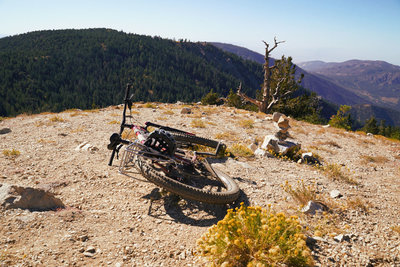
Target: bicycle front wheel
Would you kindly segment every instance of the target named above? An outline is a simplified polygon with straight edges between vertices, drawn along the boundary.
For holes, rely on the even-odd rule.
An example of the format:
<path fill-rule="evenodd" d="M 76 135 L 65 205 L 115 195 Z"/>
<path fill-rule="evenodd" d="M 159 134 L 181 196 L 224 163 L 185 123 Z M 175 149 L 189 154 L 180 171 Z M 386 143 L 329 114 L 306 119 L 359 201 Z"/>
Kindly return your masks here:
<path fill-rule="evenodd" d="M 214 204 L 226 204 L 234 202 L 239 196 L 239 188 L 233 179 L 225 173 L 211 166 L 206 159 L 195 163 L 178 164 L 175 166 L 165 165 L 155 162 L 150 162 L 147 160 L 140 160 L 139 166 L 143 176 L 151 182 L 167 190 L 184 198 Z"/>

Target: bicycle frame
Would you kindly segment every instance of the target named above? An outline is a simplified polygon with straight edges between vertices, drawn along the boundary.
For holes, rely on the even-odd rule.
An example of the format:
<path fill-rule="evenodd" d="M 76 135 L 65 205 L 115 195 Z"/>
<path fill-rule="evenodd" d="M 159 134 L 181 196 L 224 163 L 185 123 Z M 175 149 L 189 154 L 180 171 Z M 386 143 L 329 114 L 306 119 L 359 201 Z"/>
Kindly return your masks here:
<path fill-rule="evenodd" d="M 111 135 L 110 140 L 110 144 L 108 145 L 108 149 L 113 151 L 112 152 L 108 165 L 111 166 L 116 153 L 117 153 L 117 159 L 119 151 L 123 145 L 129 145 L 133 143 L 132 141 L 122 139 L 121 136 L 125 128 L 133 129 L 136 128 L 141 129 L 147 132 L 149 127 L 153 127 L 167 131 L 177 135 L 181 134 L 182 135 L 191 136 L 195 137 L 195 134 L 177 129 L 171 127 L 165 126 L 150 122 L 146 122 L 144 127 L 140 126 L 134 124 L 126 123 L 126 118 L 128 117 L 126 114 L 127 108 L 132 109 L 132 96 L 129 96 L 130 92 L 131 85 L 129 82 L 126 86 L 124 100 L 124 106 L 122 120 L 119 133 L 115 133 Z M 213 153 L 209 152 L 195 152 L 199 155 L 210 156 L 216 156 L 224 148 L 224 144 L 220 142 L 215 141 L 212 146 L 208 145 L 216 150 Z"/>

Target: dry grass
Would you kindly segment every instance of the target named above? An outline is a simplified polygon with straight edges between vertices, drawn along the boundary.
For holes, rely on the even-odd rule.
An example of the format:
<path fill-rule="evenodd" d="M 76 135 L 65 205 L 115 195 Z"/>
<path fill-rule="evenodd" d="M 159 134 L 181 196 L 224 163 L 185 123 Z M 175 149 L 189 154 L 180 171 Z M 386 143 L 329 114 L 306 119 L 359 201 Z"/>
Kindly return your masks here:
<path fill-rule="evenodd" d="M 171 110 L 170 109 L 168 110 L 163 111 L 163 113 L 161 114 L 168 115 L 174 115 L 175 113 Z"/>
<path fill-rule="evenodd" d="M 266 114 L 262 112 L 257 112 L 256 114 L 255 112 L 255 117 L 259 119 L 264 119 L 266 116 Z"/>
<path fill-rule="evenodd" d="M 302 216 L 305 221 L 307 221 L 311 229 L 308 229 L 314 234 L 312 235 L 322 237 L 325 236 L 329 236 L 333 237 L 344 232 L 344 230 L 339 227 L 342 220 L 339 215 L 335 213 L 323 212 L 322 214 L 318 214 L 318 213 L 313 216 Z"/>
<path fill-rule="evenodd" d="M 238 139 L 237 134 L 233 132 L 223 132 L 221 133 L 217 133 L 215 136 L 216 139 L 228 141 L 237 141 Z"/>
<path fill-rule="evenodd" d="M 55 144 L 58 143 L 54 140 L 49 140 L 41 138 L 36 142 L 44 144 Z"/>
<path fill-rule="evenodd" d="M 362 155 L 360 158 L 362 163 L 367 164 L 372 163 L 379 164 L 383 164 L 389 161 L 390 160 L 386 157 L 382 156 L 378 156 Z"/>
<path fill-rule="evenodd" d="M 203 120 L 199 119 L 193 119 L 191 122 L 191 127 L 198 128 L 206 128 L 206 126 Z"/>
<path fill-rule="evenodd" d="M 88 110 L 84 110 L 84 112 L 89 113 L 99 113 L 100 111 L 100 109 L 86 109 Z"/>
<path fill-rule="evenodd" d="M 74 113 L 79 112 L 82 110 L 76 109 L 68 109 L 66 110 L 65 110 L 61 113 Z"/>
<path fill-rule="evenodd" d="M 343 172 L 341 166 L 337 164 L 328 164 L 328 165 L 320 167 L 316 167 L 318 168 L 322 171 L 331 179 L 335 181 L 342 181 L 346 183 L 355 185 L 358 184 L 349 174 L 349 171 Z"/>
<path fill-rule="evenodd" d="M 301 127 L 294 127 L 296 128 L 291 128 L 293 132 L 295 132 L 297 134 L 306 134 L 309 132 L 305 130 Z"/>
<path fill-rule="evenodd" d="M 315 142 L 313 143 L 317 146 L 321 145 L 325 145 L 337 148 L 340 148 L 338 149 L 342 148 L 337 142 L 330 140 L 328 141 L 321 141 Z"/>
<path fill-rule="evenodd" d="M 254 157 L 254 154 L 252 150 L 246 146 L 242 144 L 238 144 L 236 143 L 231 146 L 227 148 L 227 152 L 234 156 L 235 157 L 240 157 L 249 158 Z"/>
<path fill-rule="evenodd" d="M 108 124 L 120 124 L 120 122 L 116 120 L 111 120 L 113 121 L 109 121 Z"/>
<path fill-rule="evenodd" d="M 83 112 L 84 111 L 80 111 L 78 110 L 70 114 L 70 117 L 81 116 L 88 116 L 88 114 Z"/>
<path fill-rule="evenodd" d="M 188 117 L 198 119 L 202 118 L 203 116 L 201 113 L 196 111 L 197 112 L 193 112 L 192 110 L 192 113 L 187 115 Z"/>
<path fill-rule="evenodd" d="M 357 196 L 358 197 L 351 198 L 347 200 L 347 208 L 350 209 L 356 210 L 360 210 L 363 212 L 368 213 L 369 211 L 370 205 L 366 203 L 365 203 L 363 199 Z"/>
<path fill-rule="evenodd" d="M 319 146 L 312 145 L 307 147 L 306 151 L 311 150 L 323 151 L 329 153 L 333 155 L 337 154 L 339 152 L 332 150 L 332 149 L 320 146 Z M 314 154 L 314 151 L 313 152 Z"/>
<path fill-rule="evenodd" d="M 305 185 L 303 180 L 298 181 L 296 187 L 292 187 L 286 179 L 285 184 L 282 185 L 283 190 L 287 193 L 296 201 L 302 206 L 304 206 L 310 201 L 314 201 L 318 199 L 317 193 L 316 186 L 315 184 L 307 186 Z"/>
<path fill-rule="evenodd" d="M 6 149 L 7 150 L 3 150 L 2 153 L 5 157 L 10 158 L 15 158 L 19 156 L 20 156 L 21 152 L 20 154 L 20 151 L 14 149 L 10 150 Z"/>
<path fill-rule="evenodd" d="M 158 107 L 154 104 L 152 103 L 146 103 L 145 105 L 144 103 L 144 108 L 150 108 L 154 109 Z"/>
<path fill-rule="evenodd" d="M 397 226 L 393 226 L 392 225 L 391 230 L 398 234 L 400 234 L 400 225 L 395 225 Z"/>
<path fill-rule="evenodd" d="M 124 129 L 124 130 L 121 135 L 121 138 L 127 140 L 132 140 L 136 139 L 136 136 L 132 130 L 128 129 Z"/>
<path fill-rule="evenodd" d="M 166 121 L 168 118 L 164 116 L 161 116 L 157 117 L 157 120 Z"/>
<path fill-rule="evenodd" d="M 87 128 L 86 128 L 82 126 L 78 126 L 77 128 L 71 130 L 71 133 L 79 133 L 87 131 Z"/>
<path fill-rule="evenodd" d="M 246 129 L 250 129 L 254 128 L 254 121 L 250 119 L 241 119 L 243 120 L 239 120 L 238 123 L 239 126 Z"/>
<path fill-rule="evenodd" d="M 206 114 L 206 115 L 210 115 L 215 114 L 221 112 L 221 109 L 218 107 L 206 106 L 204 107 L 200 110 Z"/>
<path fill-rule="evenodd" d="M 56 116 L 51 117 L 49 120 L 52 122 L 66 122 L 66 120 L 56 115 Z"/>

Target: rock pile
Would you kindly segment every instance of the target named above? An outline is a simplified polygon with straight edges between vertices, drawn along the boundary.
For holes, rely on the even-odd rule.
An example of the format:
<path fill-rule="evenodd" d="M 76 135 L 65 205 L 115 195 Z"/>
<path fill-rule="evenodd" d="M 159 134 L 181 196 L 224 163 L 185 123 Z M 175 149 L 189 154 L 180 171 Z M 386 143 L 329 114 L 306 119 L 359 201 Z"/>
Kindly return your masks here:
<path fill-rule="evenodd" d="M 300 144 L 293 141 L 286 141 L 290 136 L 288 130 L 290 129 L 289 120 L 286 116 L 278 112 L 275 112 L 272 117 L 274 124 L 278 131 L 273 135 L 269 135 L 265 136 L 264 141 L 261 147 L 261 149 L 274 152 L 275 154 L 284 155 L 296 151 L 300 150 L 301 146 Z"/>

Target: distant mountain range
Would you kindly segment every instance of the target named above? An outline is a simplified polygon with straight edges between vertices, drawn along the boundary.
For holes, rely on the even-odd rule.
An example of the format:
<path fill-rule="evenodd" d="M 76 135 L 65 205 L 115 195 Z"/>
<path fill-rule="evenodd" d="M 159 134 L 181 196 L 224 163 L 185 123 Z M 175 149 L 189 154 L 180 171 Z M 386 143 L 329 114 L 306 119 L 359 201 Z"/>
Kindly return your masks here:
<path fill-rule="evenodd" d="M 400 126 L 400 66 L 395 66 L 383 61 L 370 61 L 352 60 L 341 63 L 328 63 L 321 61 L 313 61 L 297 64 L 297 74 L 304 73 L 304 78 L 301 85 L 305 88 L 315 92 L 322 97 L 327 100 L 338 105 L 348 105 L 352 106 L 352 116 L 363 123 L 373 115 L 379 120 L 385 120 L 387 124 Z M 214 42 L 212 44 L 225 51 L 236 54 L 244 59 L 253 61 L 264 64 L 264 56 L 258 53 L 245 48 L 229 44 L 219 43 Z"/>
<path fill-rule="evenodd" d="M 320 61 L 314 61 L 301 63 L 297 65 L 315 75 L 328 80 L 356 94 L 366 101 L 380 106 L 393 108 L 400 111 L 400 66 L 393 65 L 383 61 L 350 60 L 342 63 L 328 63 Z"/>

